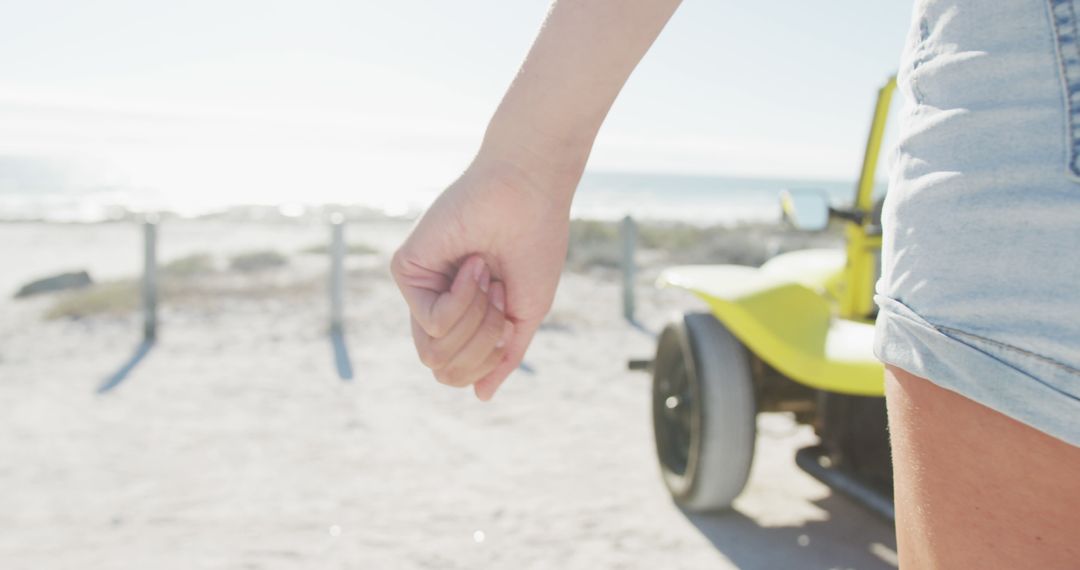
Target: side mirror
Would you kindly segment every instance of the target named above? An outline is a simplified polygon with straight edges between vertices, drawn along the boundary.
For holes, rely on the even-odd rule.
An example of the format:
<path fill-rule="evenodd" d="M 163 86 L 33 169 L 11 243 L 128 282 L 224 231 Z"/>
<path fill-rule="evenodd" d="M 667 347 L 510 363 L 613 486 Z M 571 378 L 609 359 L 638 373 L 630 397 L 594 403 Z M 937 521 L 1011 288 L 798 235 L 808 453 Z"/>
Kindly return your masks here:
<path fill-rule="evenodd" d="M 808 231 L 820 231 L 825 229 L 828 224 L 830 212 L 828 196 L 822 191 L 816 190 L 795 189 L 781 191 L 780 200 L 784 219 L 797 229 Z"/>

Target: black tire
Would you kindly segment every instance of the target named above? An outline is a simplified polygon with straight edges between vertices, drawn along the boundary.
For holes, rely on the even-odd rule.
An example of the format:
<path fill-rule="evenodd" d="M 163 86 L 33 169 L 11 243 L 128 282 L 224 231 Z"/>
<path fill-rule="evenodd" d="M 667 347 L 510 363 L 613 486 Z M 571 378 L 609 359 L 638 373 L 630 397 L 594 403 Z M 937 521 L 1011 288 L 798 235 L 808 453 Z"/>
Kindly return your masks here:
<path fill-rule="evenodd" d="M 669 324 L 660 335 L 654 367 L 653 388 L 653 425 L 658 457 L 664 482 L 676 503 L 692 513 L 728 509 L 746 485 L 753 457 L 756 432 L 756 410 L 753 382 L 746 349 L 715 317 L 706 313 L 689 313 Z"/>

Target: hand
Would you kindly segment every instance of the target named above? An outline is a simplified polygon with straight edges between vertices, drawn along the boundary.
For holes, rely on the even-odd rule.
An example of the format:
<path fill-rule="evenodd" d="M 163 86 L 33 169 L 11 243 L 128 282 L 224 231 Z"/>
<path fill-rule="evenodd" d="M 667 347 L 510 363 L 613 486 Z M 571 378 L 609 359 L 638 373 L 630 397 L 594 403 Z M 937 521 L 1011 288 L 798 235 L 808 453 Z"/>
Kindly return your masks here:
<path fill-rule="evenodd" d="M 566 255 L 569 205 L 602 121 L 626 79 L 678 5 L 680 1 L 624 2 L 620 0 L 556 1 L 524 63 L 488 126 L 480 153 L 468 170 L 436 200 L 395 255 L 391 271 L 412 312 L 414 341 L 421 360 L 433 370 L 438 381 L 455 386 L 474 385 L 478 398 L 488 400 L 520 360 L 550 306 Z"/>
<path fill-rule="evenodd" d="M 566 176 L 560 184 L 555 176 L 532 176 L 505 163 L 479 159 L 435 201 L 394 256 L 391 271 L 411 311 L 414 341 L 421 361 L 433 370 L 436 380 L 457 387 L 473 386 L 478 399 L 488 400 L 519 363 L 545 315 L 549 311 L 566 255 L 569 221 L 569 200 L 578 175 Z"/>

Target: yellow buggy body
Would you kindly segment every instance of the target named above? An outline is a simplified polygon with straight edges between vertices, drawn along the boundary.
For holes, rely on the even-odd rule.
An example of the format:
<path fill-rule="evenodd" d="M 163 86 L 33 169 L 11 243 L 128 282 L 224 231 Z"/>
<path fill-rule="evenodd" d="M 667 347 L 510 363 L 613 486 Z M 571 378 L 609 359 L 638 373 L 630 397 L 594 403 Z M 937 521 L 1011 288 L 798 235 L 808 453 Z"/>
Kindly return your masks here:
<path fill-rule="evenodd" d="M 804 250 L 776 256 L 759 268 L 729 265 L 675 267 L 663 271 L 658 285 L 685 288 L 705 301 L 716 318 L 753 353 L 788 378 L 812 388 L 853 395 L 883 396 L 883 367 L 873 354 L 873 323 L 843 319 L 836 315 L 836 302 L 830 298 L 829 286 L 843 278 L 844 252 L 833 250 Z"/>
<path fill-rule="evenodd" d="M 883 397 L 884 366 L 873 355 L 875 307 L 873 289 L 880 272 L 880 202 L 875 205 L 874 178 L 895 82 L 892 78 L 879 91 L 860 176 L 851 205 L 842 209 L 833 208 L 821 192 L 785 191 L 780 198 L 785 217 L 799 229 L 824 229 L 830 220 L 842 222 L 846 248 L 802 250 L 777 255 L 759 267 L 727 265 L 698 265 L 671 267 L 660 274 L 658 286 L 683 288 L 708 303 L 709 313 L 685 313 L 668 324 L 658 338 L 656 357 L 648 364 L 653 373 L 653 424 L 662 476 L 676 503 L 693 512 L 728 508 L 746 484 L 755 446 L 756 414 L 763 411 L 794 411 L 796 421 L 812 424 L 822 443 L 802 450 L 795 457 L 801 467 L 833 487 L 847 493 L 887 517 L 892 517 L 891 493 L 892 479 Z"/>

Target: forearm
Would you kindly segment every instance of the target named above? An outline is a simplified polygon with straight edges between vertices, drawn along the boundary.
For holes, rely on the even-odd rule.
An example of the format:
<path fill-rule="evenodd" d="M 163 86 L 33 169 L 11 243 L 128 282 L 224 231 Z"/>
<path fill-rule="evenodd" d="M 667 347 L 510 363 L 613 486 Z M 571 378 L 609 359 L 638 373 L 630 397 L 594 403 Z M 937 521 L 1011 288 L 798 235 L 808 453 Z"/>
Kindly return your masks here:
<path fill-rule="evenodd" d="M 496 156 L 527 169 L 538 168 L 561 171 L 576 179 L 585 165 L 595 137 L 614 100 L 632 71 L 646 52 L 679 4 L 681 0 L 558 0 L 553 6 L 521 69 L 503 99 L 488 127 L 481 153 Z"/>

